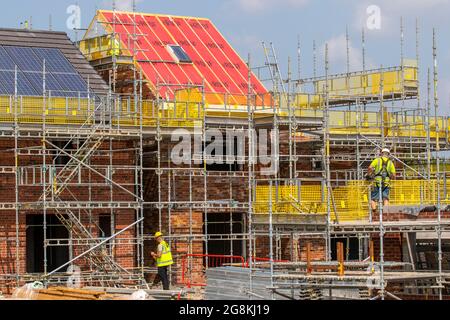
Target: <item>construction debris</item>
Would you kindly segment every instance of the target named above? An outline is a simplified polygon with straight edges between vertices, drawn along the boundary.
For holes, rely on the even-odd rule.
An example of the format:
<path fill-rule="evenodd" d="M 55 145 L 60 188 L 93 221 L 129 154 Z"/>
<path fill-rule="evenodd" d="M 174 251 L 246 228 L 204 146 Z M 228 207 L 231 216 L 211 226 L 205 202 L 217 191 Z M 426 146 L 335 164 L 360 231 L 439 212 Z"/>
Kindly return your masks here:
<path fill-rule="evenodd" d="M 15 290 L 11 298 L 11 299 L 24 300 L 162 300 L 175 300 L 186 299 L 186 291 L 142 290 L 120 289 L 92 288 L 82 288 L 78 289 L 74 288 L 62 287 L 38 288 L 38 287 L 33 288 L 32 284 L 28 284 Z"/>
<path fill-rule="evenodd" d="M 13 299 L 43 300 L 112 300 L 117 297 L 107 294 L 103 292 L 99 292 L 88 290 L 70 288 L 62 287 L 55 287 L 44 289 L 34 289 L 27 285 L 23 287 L 16 289 L 13 295 Z"/>

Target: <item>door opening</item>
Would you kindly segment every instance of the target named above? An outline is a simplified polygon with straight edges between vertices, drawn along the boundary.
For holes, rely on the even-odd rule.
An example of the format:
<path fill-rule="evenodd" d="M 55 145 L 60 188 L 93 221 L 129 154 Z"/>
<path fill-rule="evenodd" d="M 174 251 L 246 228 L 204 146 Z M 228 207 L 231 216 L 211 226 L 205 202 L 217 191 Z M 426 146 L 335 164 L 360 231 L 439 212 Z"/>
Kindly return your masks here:
<path fill-rule="evenodd" d="M 28 273 L 44 273 L 44 230 L 43 225 L 44 219 L 44 215 L 26 215 L 26 269 Z M 57 268 L 68 261 L 69 261 L 69 247 L 65 245 L 59 246 L 47 246 L 47 271 L 49 272 Z M 47 239 L 69 239 L 69 233 L 67 228 L 63 226 L 56 216 L 52 215 L 47 215 Z M 64 267 L 61 271 L 61 272 L 65 271 Z"/>

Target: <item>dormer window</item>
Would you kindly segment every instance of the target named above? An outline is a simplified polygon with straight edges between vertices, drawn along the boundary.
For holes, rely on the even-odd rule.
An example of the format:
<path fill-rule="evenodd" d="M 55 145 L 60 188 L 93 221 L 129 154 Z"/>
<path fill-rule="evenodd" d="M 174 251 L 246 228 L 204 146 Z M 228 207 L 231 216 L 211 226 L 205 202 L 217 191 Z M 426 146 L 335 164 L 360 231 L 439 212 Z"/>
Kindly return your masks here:
<path fill-rule="evenodd" d="M 168 49 L 177 61 L 179 63 L 192 63 L 192 61 L 191 59 L 183 49 L 181 46 L 177 45 L 168 45 Z"/>

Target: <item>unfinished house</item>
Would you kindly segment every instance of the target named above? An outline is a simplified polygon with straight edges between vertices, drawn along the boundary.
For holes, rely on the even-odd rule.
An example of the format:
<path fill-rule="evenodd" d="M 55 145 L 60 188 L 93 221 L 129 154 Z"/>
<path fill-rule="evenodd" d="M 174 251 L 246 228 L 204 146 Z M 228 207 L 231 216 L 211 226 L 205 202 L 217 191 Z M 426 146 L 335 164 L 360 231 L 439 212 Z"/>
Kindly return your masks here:
<path fill-rule="evenodd" d="M 171 271 L 176 282 L 189 286 L 206 286 L 205 272 L 230 264 L 247 268 L 248 298 L 252 297 L 252 270 L 269 270 L 268 296 L 299 298 L 323 297 L 322 287 L 331 288 L 325 295 L 339 297 L 341 287 L 357 288 L 350 295 L 354 298 L 405 298 L 426 293 L 428 297 L 442 298 L 446 293 L 444 270 L 448 267 L 445 230 L 447 186 L 437 151 L 448 149 L 448 119 L 433 113 L 431 94 L 425 106 L 419 101 L 418 60 L 401 59 L 399 66 L 368 70 L 331 75 L 326 51 L 324 76 L 305 79 L 282 79 L 274 47 L 264 45 L 266 60 L 264 66 L 252 68 L 260 73 L 264 68 L 270 76 L 272 89 L 269 93 L 208 19 L 112 11 L 99 11 L 80 45 L 83 53 L 94 67 L 119 95 L 134 93 L 152 101 L 153 108 L 142 115 L 143 124 L 152 123 L 154 132 L 144 138 L 144 235 L 161 229 L 171 243 L 177 260 Z M 369 209 L 370 184 L 364 178 L 368 166 L 382 147 L 392 147 L 399 178 L 393 184 L 390 206 L 375 212 Z M 192 151 L 182 165 L 174 163 L 172 153 L 180 136 L 173 132 L 177 127 L 191 131 Z M 237 292 L 221 293 L 243 279 L 235 282 L 213 282 L 208 298 L 233 298 Z M 217 139 L 230 151 L 222 158 L 208 146 Z M 381 278 L 376 288 L 367 288 L 367 280 Z M 148 256 L 148 246 L 144 245 L 144 261 Z M 244 157 L 239 158 L 241 148 L 245 149 Z"/>
<path fill-rule="evenodd" d="M 145 133 L 143 138 L 144 162 L 143 174 L 144 188 L 144 234 L 151 235 L 160 229 L 170 239 L 175 260 L 172 275 L 176 282 L 192 282 L 203 284 L 204 269 L 208 266 L 233 262 L 247 255 L 248 240 L 244 235 L 248 230 L 248 202 L 249 190 L 248 160 L 244 154 L 240 162 L 237 157 L 238 146 L 242 148 L 248 144 L 248 98 L 270 106 L 271 98 L 268 92 L 230 45 L 208 19 L 145 14 L 116 13 L 107 11 L 99 11 L 80 45 L 81 50 L 94 67 L 120 96 L 129 110 L 134 110 L 133 97 L 141 95 L 144 100 L 142 120 Z M 225 146 L 232 146 L 233 161 L 205 159 L 207 141 L 215 140 L 210 130 L 220 134 Z M 179 141 L 179 129 L 185 130 L 192 147 L 192 152 L 182 164 L 173 163 L 172 152 Z M 144 247 L 145 265 L 152 263 L 149 250 L 154 249 L 155 243 L 149 242 Z M 264 110 L 261 114 L 271 116 L 271 110 Z M 225 149 L 219 152 L 225 155 Z M 227 141 L 227 134 L 232 137 Z"/>

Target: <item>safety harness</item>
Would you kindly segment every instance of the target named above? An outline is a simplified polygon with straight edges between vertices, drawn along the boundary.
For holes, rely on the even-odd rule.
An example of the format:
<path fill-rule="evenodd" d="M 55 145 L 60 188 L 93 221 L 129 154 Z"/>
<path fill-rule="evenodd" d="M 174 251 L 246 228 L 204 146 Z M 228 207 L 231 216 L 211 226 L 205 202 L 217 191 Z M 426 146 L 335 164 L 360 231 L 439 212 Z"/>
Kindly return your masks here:
<path fill-rule="evenodd" d="M 380 164 L 378 160 L 377 165 L 377 171 L 374 176 L 377 177 L 381 177 L 381 182 L 383 187 L 385 185 L 385 181 L 389 178 L 388 166 L 391 161 L 389 158 L 385 160 L 382 157 L 378 159 L 381 160 L 381 166 L 378 164 Z"/>

